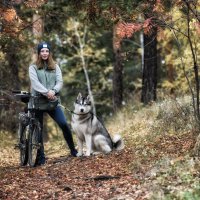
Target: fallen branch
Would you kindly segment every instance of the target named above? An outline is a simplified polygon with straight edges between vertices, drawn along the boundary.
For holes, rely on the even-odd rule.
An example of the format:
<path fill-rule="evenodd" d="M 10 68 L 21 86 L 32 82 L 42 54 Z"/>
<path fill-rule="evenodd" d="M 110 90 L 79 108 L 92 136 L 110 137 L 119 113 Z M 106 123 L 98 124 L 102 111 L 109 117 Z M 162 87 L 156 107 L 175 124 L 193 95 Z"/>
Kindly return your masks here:
<path fill-rule="evenodd" d="M 104 181 L 103 180 L 115 179 L 119 179 L 120 177 L 121 176 L 117 176 L 103 175 L 98 175 L 100 176 L 92 177 L 84 178 L 87 180 L 96 180 L 96 181 L 100 180 Z"/>

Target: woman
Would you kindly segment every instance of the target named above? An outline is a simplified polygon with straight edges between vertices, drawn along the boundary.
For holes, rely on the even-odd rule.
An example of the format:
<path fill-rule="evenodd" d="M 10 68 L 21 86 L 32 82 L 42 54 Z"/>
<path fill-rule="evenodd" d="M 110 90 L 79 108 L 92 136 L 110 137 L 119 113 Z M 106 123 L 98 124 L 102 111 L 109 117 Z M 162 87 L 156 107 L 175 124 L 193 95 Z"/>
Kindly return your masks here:
<path fill-rule="evenodd" d="M 39 95 L 44 96 L 50 100 L 55 100 L 56 96 L 56 95 L 61 89 L 63 85 L 62 74 L 60 67 L 56 64 L 55 63 L 52 57 L 51 48 L 49 44 L 45 42 L 43 42 L 38 45 L 37 51 L 38 55 L 37 60 L 35 64 L 30 65 L 29 70 L 29 76 L 31 83 L 31 93 L 35 95 Z M 46 112 L 53 118 L 62 130 L 65 139 L 67 143 L 71 153 L 71 155 L 75 157 L 77 153 L 76 149 L 75 149 L 73 140 L 71 132 L 67 124 L 67 122 L 65 118 L 64 113 L 59 105 L 54 109 L 52 110 L 37 110 L 36 112 L 36 116 L 39 120 L 43 127 L 43 113 Z M 40 141 L 42 145 L 41 149 L 38 151 L 37 164 L 38 165 L 46 164 L 45 163 L 45 158 L 43 141 L 43 137 L 41 135 Z"/>

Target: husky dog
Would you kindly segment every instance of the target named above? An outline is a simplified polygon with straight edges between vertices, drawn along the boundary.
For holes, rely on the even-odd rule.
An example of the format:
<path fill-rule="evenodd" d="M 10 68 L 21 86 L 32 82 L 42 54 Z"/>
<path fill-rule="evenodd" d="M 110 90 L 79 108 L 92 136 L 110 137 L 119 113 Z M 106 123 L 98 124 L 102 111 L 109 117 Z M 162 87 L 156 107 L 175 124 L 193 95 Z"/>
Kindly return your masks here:
<path fill-rule="evenodd" d="M 71 122 L 72 128 L 75 133 L 77 137 L 78 151 L 78 155 L 76 156 L 82 156 L 83 154 L 83 144 L 85 141 L 86 145 L 86 156 L 90 156 L 92 153 L 96 154 L 100 152 L 104 153 L 106 154 L 110 152 L 114 149 L 119 150 L 123 149 L 124 145 L 123 140 L 122 140 L 120 135 L 115 135 L 112 140 L 109 134 L 105 127 L 103 125 L 98 119 L 91 111 L 92 108 L 90 99 L 89 94 L 87 97 L 83 97 L 81 93 L 79 93 L 76 100 L 74 104 L 74 110 L 72 113 L 72 120 Z"/>

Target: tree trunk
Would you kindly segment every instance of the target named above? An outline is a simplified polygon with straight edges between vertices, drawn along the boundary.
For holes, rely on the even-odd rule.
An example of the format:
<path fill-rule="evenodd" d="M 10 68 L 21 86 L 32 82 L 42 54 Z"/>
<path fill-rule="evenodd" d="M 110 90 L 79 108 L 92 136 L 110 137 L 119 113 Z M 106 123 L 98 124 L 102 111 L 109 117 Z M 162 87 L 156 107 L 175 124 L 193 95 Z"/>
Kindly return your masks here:
<path fill-rule="evenodd" d="M 113 108 L 115 113 L 119 108 L 121 108 L 123 99 L 123 68 L 122 61 L 121 50 L 120 39 L 118 38 L 116 33 L 117 25 L 115 25 L 113 31 L 113 43 L 114 59 L 115 59 L 113 67 Z"/>
<path fill-rule="evenodd" d="M 82 63 L 82 67 L 85 75 L 87 85 L 88 93 L 90 97 L 91 102 L 94 115 L 96 115 L 96 108 L 94 98 L 92 91 L 90 80 L 88 73 L 87 66 L 85 59 L 85 55 L 83 54 L 85 54 L 84 49 L 86 41 L 87 26 L 84 26 L 84 35 L 81 40 L 81 36 L 78 30 L 78 29 L 77 25 L 78 26 L 77 22 L 73 19 L 73 22 L 75 34 L 78 40 L 79 48 L 75 47 L 75 48 L 77 51 L 80 57 Z"/>
<path fill-rule="evenodd" d="M 142 91 L 141 100 L 144 104 L 148 104 L 149 102 L 154 101 L 156 100 L 156 96 L 157 80 L 157 37 L 157 30 L 156 28 L 152 28 L 150 33 L 146 35 L 144 33 L 144 64 L 142 82 Z"/>
<path fill-rule="evenodd" d="M 32 17 L 33 23 L 32 30 L 35 42 L 37 43 L 40 42 L 41 39 L 44 31 L 44 24 L 43 20 L 40 15 L 37 14 L 33 14 L 33 19 Z M 32 55 L 32 59 L 33 63 L 35 61 L 37 57 L 37 53 L 32 52 L 34 53 Z"/>
<path fill-rule="evenodd" d="M 6 80 L 10 80 L 10 83 L 8 83 L 8 87 L 14 90 L 16 90 L 20 89 L 19 71 L 19 65 L 17 51 L 18 53 L 17 48 L 17 46 L 15 44 L 11 43 L 9 43 L 11 44 L 7 46 L 9 46 L 7 50 L 6 57 L 7 60 L 9 64 L 10 69 L 11 70 L 7 71 L 7 75 L 10 77 Z"/>
<path fill-rule="evenodd" d="M 113 71 L 113 105 L 114 111 L 117 111 L 120 107 L 121 109 L 123 97 L 123 81 L 122 83 L 123 77 L 123 70 L 121 54 L 120 50 L 119 48 L 116 52 L 115 50 L 115 61 Z"/>
<path fill-rule="evenodd" d="M 42 37 L 44 30 L 43 32 L 44 28 L 43 29 L 44 25 L 44 24 L 43 20 L 40 15 L 36 14 L 33 14 L 33 19 L 32 17 L 33 23 L 33 25 L 32 30 L 34 38 L 37 43 L 39 43 Z M 47 142 L 49 138 L 47 128 L 47 119 L 46 115 L 44 115 L 43 120 L 43 141 L 46 142 Z M 33 52 L 32 55 L 32 62 L 36 62 L 35 61 L 37 57 L 37 52 Z"/>

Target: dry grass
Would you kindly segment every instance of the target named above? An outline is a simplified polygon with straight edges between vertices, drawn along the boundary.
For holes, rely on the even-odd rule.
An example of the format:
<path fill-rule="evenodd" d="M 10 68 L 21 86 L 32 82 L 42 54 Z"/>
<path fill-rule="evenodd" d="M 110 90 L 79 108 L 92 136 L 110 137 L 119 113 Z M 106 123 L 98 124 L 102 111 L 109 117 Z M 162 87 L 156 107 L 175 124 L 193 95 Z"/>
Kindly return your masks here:
<path fill-rule="evenodd" d="M 193 110 L 190 97 L 187 96 L 183 98 L 174 99 L 170 99 L 163 101 L 159 103 L 154 103 L 148 106 L 142 108 L 136 109 L 130 105 L 126 107 L 107 123 L 108 128 L 111 133 L 122 133 L 126 139 L 129 143 L 136 138 L 143 138 L 147 136 L 164 135 L 164 134 L 169 135 L 177 135 L 186 133 L 193 132 L 196 128 L 194 117 Z"/>

